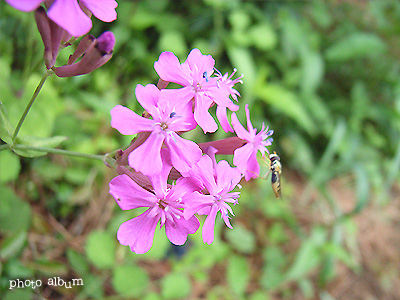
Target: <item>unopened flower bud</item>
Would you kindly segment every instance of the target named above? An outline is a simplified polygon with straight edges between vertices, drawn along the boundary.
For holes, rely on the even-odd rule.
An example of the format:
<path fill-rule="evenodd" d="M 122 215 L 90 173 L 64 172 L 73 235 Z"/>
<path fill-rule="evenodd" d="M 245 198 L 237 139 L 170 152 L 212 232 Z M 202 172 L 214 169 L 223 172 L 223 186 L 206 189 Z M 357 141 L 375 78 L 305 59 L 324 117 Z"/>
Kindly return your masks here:
<path fill-rule="evenodd" d="M 85 36 L 69 59 L 68 64 L 54 69 L 55 73 L 58 77 L 70 77 L 80 75 L 87 74 L 103 65 L 111 59 L 113 50 L 115 43 L 115 35 L 110 31 L 105 31 L 99 38 L 95 39 L 91 36 Z M 74 63 L 79 57 L 83 58 L 78 62 Z"/>
<path fill-rule="evenodd" d="M 54 66 L 58 53 L 65 31 L 51 20 L 49 19 L 45 10 L 43 7 L 38 7 L 35 12 L 35 18 L 37 25 L 39 31 L 44 45 L 44 59 L 47 70 Z"/>

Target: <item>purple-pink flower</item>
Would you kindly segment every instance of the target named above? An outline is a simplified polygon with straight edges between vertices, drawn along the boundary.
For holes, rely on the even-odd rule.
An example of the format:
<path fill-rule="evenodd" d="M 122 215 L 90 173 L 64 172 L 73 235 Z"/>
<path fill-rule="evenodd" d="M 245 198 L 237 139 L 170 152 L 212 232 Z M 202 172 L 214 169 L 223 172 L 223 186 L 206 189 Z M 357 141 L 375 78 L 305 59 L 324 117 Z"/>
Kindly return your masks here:
<path fill-rule="evenodd" d="M 160 229 L 165 225 L 165 231 L 168 238 L 173 244 L 180 245 L 184 244 L 187 239 L 187 235 L 195 233 L 199 227 L 199 221 L 194 215 L 187 219 L 183 217 L 184 197 L 193 193 L 196 186 L 190 179 L 182 178 L 172 187 L 167 185 L 167 178 L 172 166 L 164 164 L 163 169 L 160 173 L 149 178 L 152 183 L 154 190 L 151 192 L 141 187 L 127 175 L 119 175 L 112 180 L 109 185 L 110 189 L 110 193 L 115 199 L 120 208 L 124 210 L 128 210 L 143 207 L 149 207 L 146 211 L 138 216 L 121 224 L 117 233 L 117 238 L 122 245 L 129 245 L 131 250 L 137 254 L 141 254 L 149 251 L 152 245 L 155 231 L 157 225 L 160 220 Z"/>
<path fill-rule="evenodd" d="M 215 219 L 218 212 L 221 211 L 221 217 L 229 228 L 232 228 L 229 219 L 229 214 L 234 215 L 229 203 L 237 205 L 240 192 L 231 192 L 239 183 L 241 179 L 241 175 L 238 169 L 230 167 L 227 161 L 223 160 L 216 163 L 207 155 L 203 155 L 199 162 L 190 170 L 190 175 L 200 181 L 205 189 L 207 190 L 207 194 L 196 191 L 187 197 L 183 197 L 185 203 L 184 218 L 190 220 L 195 213 L 202 214 L 206 214 L 207 216 L 202 229 L 203 242 L 209 244 L 213 243 L 214 233 Z"/>
<path fill-rule="evenodd" d="M 92 26 L 92 23 L 90 18 L 86 12 L 90 12 L 97 18 L 105 22 L 112 22 L 118 17 L 115 10 L 118 5 L 115 0 L 80 0 L 78 4 L 78 0 L 56 0 L 52 1 L 34 0 L 6 0 L 7 3 L 19 10 L 28 12 L 38 8 L 44 1 L 46 5 L 50 3 L 47 13 L 50 19 L 73 36 L 79 37 L 89 32 Z"/>
<path fill-rule="evenodd" d="M 211 77 L 214 71 L 215 62 L 211 55 L 202 55 L 199 49 L 193 49 L 189 54 L 185 62 L 181 64 L 176 56 L 171 52 L 165 52 L 161 53 L 159 60 L 155 62 L 154 67 L 161 79 L 168 82 L 173 82 L 184 86 L 179 89 L 165 89 L 162 95 L 163 101 L 170 101 L 187 103 L 194 99 L 194 118 L 204 132 L 213 132 L 217 130 L 218 126 L 208 110 L 212 106 L 216 104 L 222 108 L 218 112 L 217 116 L 224 130 L 228 131 L 230 127 L 226 117 L 226 107 L 234 111 L 238 109 L 229 98 L 230 94 L 228 90 L 220 86 L 227 82 L 217 77 Z"/>
<path fill-rule="evenodd" d="M 270 153 L 266 147 L 271 145 L 273 139 L 268 137 L 272 135 L 274 131 L 266 129 L 263 123 L 261 131 L 257 134 L 257 129 L 252 127 L 248 105 L 246 104 L 245 108 L 247 120 L 247 131 L 240 123 L 235 113 L 232 113 L 232 125 L 238 137 L 243 140 L 248 141 L 245 145 L 235 150 L 233 162 L 244 176 L 246 181 L 250 180 L 252 178 L 257 178 L 260 171 L 260 166 L 257 160 L 257 153 L 259 150 L 264 157 L 265 153 L 266 152 Z"/>
<path fill-rule="evenodd" d="M 128 108 L 118 105 L 111 110 L 111 126 L 124 135 L 132 135 L 141 132 L 150 132 L 149 137 L 138 147 L 131 152 L 128 157 L 129 165 L 137 171 L 149 176 L 159 173 L 161 171 L 163 163 L 161 156 L 161 148 L 164 146 L 169 150 L 173 166 L 182 174 L 187 174 L 192 164 L 196 163 L 201 157 L 202 153 L 198 145 L 191 141 L 180 137 L 176 132 L 185 132 L 194 129 L 196 126 L 193 116 L 191 103 L 179 103 L 163 102 L 159 101 L 161 91 L 155 85 L 149 84 L 145 86 L 137 85 L 135 93 L 138 101 L 152 118 L 150 119 L 140 116 Z"/>

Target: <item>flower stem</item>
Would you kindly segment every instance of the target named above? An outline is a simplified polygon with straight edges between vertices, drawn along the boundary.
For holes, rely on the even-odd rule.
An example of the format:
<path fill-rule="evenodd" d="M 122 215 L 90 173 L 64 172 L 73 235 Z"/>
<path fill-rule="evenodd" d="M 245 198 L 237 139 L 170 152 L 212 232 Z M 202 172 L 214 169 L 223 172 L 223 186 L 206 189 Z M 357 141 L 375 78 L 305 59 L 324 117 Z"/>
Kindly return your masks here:
<path fill-rule="evenodd" d="M 20 150 L 29 150 L 41 152 L 51 153 L 64 155 L 84 158 L 95 159 L 104 161 L 106 159 L 107 155 L 100 155 L 88 154 L 72 151 L 60 149 L 43 147 L 38 147 L 26 145 L 21 145 L 17 144 L 13 146 L 13 149 Z"/>
<path fill-rule="evenodd" d="M 25 110 L 18 123 L 13 134 L 12 140 L 14 143 L 16 139 L 20 129 L 30 109 L 38 95 L 46 80 L 49 76 L 53 74 L 53 71 L 46 71 L 38 85 L 35 90 L 35 91 L 32 96 L 30 101 L 25 109 Z"/>

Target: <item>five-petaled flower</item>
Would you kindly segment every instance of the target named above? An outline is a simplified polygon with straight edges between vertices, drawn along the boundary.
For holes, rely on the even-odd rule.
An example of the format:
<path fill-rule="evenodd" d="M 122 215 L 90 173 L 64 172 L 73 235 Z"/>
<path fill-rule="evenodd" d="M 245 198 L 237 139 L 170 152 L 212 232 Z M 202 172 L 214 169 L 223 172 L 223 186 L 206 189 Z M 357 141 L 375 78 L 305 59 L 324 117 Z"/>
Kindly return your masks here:
<path fill-rule="evenodd" d="M 202 231 L 202 235 L 204 243 L 211 244 L 214 238 L 214 233 L 215 219 L 218 212 L 221 211 L 221 217 L 229 228 L 232 228 L 229 219 L 229 214 L 233 215 L 232 209 L 228 203 L 237 204 L 240 192 L 231 192 L 239 183 L 241 179 L 241 175 L 238 169 L 230 167 L 227 161 L 223 160 L 214 165 L 209 155 L 203 155 L 201 159 L 192 169 L 190 173 L 193 177 L 200 181 L 207 193 L 198 192 L 196 191 L 188 197 L 184 197 L 185 201 L 185 208 L 184 215 L 186 219 L 190 220 L 195 213 L 208 215 L 204 223 Z"/>
<path fill-rule="evenodd" d="M 232 113 L 232 125 L 238 137 L 243 140 L 247 141 L 247 143 L 234 151 L 234 157 L 233 162 L 244 176 L 246 181 L 250 180 L 252 178 L 257 178 L 260 171 L 260 166 L 257 160 L 257 152 L 260 151 L 263 157 L 266 152 L 270 153 L 266 147 L 272 144 L 273 139 L 268 137 L 273 134 L 273 130 L 268 130 L 263 123 L 261 131 L 257 134 L 257 129 L 254 128 L 250 120 L 250 115 L 248 105 L 246 104 L 245 108 L 247 120 L 247 131 L 240 123 L 235 113 Z"/>
<path fill-rule="evenodd" d="M 161 53 L 159 60 L 155 62 L 154 67 L 161 79 L 168 82 L 173 82 L 184 86 L 179 89 L 166 89 L 162 96 L 162 101 L 170 101 L 187 103 L 194 99 L 194 118 L 204 132 L 215 132 L 218 126 L 208 110 L 212 106 L 216 104 L 222 108 L 218 111 L 217 116 L 224 130 L 227 131 L 231 128 L 226 123 L 226 112 L 223 111 L 228 108 L 234 112 L 239 108 L 230 99 L 230 90 L 221 86 L 227 83 L 219 78 L 210 76 L 213 74 L 215 62 L 211 55 L 202 55 L 199 49 L 193 49 L 189 54 L 185 62 L 181 64 L 176 56 L 171 52 L 165 52 Z"/>
<path fill-rule="evenodd" d="M 118 105 L 111 110 L 111 126 L 124 135 L 132 135 L 141 132 L 150 132 L 149 137 L 138 147 L 131 152 L 128 157 L 129 165 L 136 170 L 146 175 L 154 175 L 161 171 L 163 163 L 161 155 L 161 148 L 164 146 L 169 150 L 173 166 L 182 174 L 186 174 L 189 170 L 192 164 L 196 163 L 201 157 L 201 151 L 197 144 L 189 140 L 184 139 L 177 134 L 177 132 L 185 132 L 193 129 L 197 126 L 194 121 L 190 103 L 179 103 L 163 102 L 159 101 L 161 92 L 156 86 L 149 84 L 144 87 L 138 84 L 135 91 L 138 101 L 152 118 L 150 119 L 140 116 L 128 108 Z"/>
<path fill-rule="evenodd" d="M 117 233 L 117 238 L 122 245 L 129 245 L 132 251 L 139 254 L 149 251 L 152 245 L 155 230 L 159 220 L 161 229 L 165 224 L 165 231 L 168 238 L 173 244 L 180 245 L 184 244 L 187 239 L 187 235 L 195 233 L 199 227 L 199 221 L 194 215 L 189 218 L 183 218 L 183 211 L 184 205 L 183 198 L 192 194 L 196 185 L 192 183 L 190 179 L 183 178 L 170 188 L 167 184 L 167 178 L 171 168 L 166 159 L 162 170 L 159 174 L 149 177 L 153 187 L 153 191 L 149 191 L 141 187 L 127 175 L 120 175 L 114 178 L 110 183 L 110 193 L 115 199 L 121 209 L 128 210 L 143 207 L 149 207 L 146 211 L 138 216 L 121 224 Z M 163 150 L 163 156 L 168 156 L 167 152 Z"/>

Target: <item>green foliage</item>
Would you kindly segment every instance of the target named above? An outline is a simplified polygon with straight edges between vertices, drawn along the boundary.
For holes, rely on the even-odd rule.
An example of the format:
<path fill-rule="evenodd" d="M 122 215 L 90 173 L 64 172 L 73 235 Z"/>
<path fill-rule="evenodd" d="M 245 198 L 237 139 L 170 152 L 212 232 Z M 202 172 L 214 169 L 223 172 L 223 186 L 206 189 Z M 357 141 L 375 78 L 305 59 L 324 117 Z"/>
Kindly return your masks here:
<path fill-rule="evenodd" d="M 85 251 L 88 258 L 94 265 L 100 268 L 105 268 L 113 266 L 114 262 L 115 252 L 115 245 L 113 237 L 106 232 L 102 231 L 92 231 L 87 239 L 85 247 Z"/>
<path fill-rule="evenodd" d="M 186 298 L 190 295 L 191 287 L 191 283 L 187 275 L 180 273 L 172 273 L 163 278 L 161 285 L 161 293 L 164 299 L 179 299 Z"/>
<path fill-rule="evenodd" d="M 149 280 L 147 274 L 137 266 L 127 265 L 123 266 L 118 266 L 114 269 L 113 273 L 112 282 L 114 287 L 119 294 L 126 296 L 139 297 L 144 294 L 144 293 L 147 288 L 148 282 Z"/>

